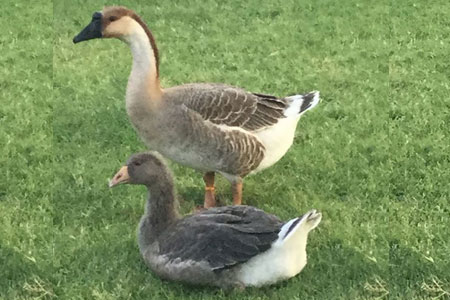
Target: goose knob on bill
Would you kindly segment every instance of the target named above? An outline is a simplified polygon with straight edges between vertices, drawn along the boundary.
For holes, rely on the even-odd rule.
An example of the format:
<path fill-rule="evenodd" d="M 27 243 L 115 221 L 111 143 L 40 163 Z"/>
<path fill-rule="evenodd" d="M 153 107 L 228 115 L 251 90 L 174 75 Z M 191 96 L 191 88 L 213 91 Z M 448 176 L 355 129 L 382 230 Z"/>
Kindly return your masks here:
<path fill-rule="evenodd" d="M 165 279 L 198 285 L 209 285 L 224 288 L 242 288 L 248 286 L 259 286 L 272 284 L 295 276 L 303 269 L 307 262 L 306 247 L 308 235 L 321 221 L 321 214 L 315 210 L 311 210 L 302 216 L 283 222 L 277 217 L 254 207 L 244 205 L 217 207 L 182 218 L 178 213 L 173 178 L 168 168 L 157 153 L 140 153 L 132 156 L 124 167 L 119 170 L 110 182 L 110 187 L 125 183 L 145 185 L 149 191 L 145 212 L 138 227 L 138 242 L 141 255 L 149 268 L 159 276 Z"/>
<path fill-rule="evenodd" d="M 214 190 L 215 173 L 219 173 L 229 180 L 232 186 L 233 204 L 238 205 L 242 203 L 242 195 L 243 179 L 246 175 L 257 172 L 271 166 L 281 159 L 293 143 L 296 127 L 301 116 L 319 103 L 319 92 L 315 91 L 307 93 L 278 98 L 271 95 L 249 92 L 237 87 L 215 83 L 192 83 L 163 89 L 160 84 L 159 75 L 159 56 L 155 40 L 150 30 L 136 13 L 124 7 L 104 7 L 101 12 L 94 13 L 91 23 L 73 39 L 73 43 L 99 38 L 117 38 L 125 42 L 131 49 L 133 61 L 126 92 L 126 108 L 131 122 L 145 143 L 152 149 L 181 164 L 189 166 L 204 173 L 205 190 L 204 207 L 208 208 L 216 205 Z"/>

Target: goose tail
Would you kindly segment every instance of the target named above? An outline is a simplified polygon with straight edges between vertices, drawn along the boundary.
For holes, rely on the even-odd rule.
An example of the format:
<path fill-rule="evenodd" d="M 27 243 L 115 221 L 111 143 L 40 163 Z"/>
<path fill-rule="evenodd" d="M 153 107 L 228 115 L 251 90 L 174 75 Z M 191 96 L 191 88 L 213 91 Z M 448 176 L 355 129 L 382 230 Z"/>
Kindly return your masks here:
<path fill-rule="evenodd" d="M 319 91 L 314 91 L 304 94 L 294 95 L 284 98 L 289 101 L 289 106 L 285 109 L 284 114 L 287 117 L 293 117 L 298 116 L 311 109 L 315 107 L 320 101 L 320 95 Z"/>
<path fill-rule="evenodd" d="M 308 212 L 302 216 L 292 219 L 283 225 L 278 235 L 277 244 L 281 245 L 305 238 L 310 231 L 317 227 L 320 222 L 322 217 L 321 213 L 313 209 Z"/>

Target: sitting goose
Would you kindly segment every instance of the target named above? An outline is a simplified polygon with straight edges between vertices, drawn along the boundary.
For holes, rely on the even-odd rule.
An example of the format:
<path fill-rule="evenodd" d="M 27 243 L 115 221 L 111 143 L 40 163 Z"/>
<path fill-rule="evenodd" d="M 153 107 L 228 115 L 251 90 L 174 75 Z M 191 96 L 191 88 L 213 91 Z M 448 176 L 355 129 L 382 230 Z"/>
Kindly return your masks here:
<path fill-rule="evenodd" d="M 141 219 L 138 229 L 138 240 L 140 252 L 149 268 L 162 278 L 193 284 L 210 285 L 225 288 L 268 285 L 295 276 L 303 269 L 307 262 L 306 247 L 308 233 L 318 225 L 321 220 L 321 214 L 313 210 L 302 216 L 283 223 L 275 216 L 250 206 L 227 206 L 214 208 L 195 214 L 180 218 L 175 197 L 173 177 L 165 164 L 156 153 L 141 153 L 131 157 L 125 166 L 118 171 L 110 182 L 110 188 L 122 183 L 141 184 L 147 187 L 149 194 L 144 215 Z"/>
<path fill-rule="evenodd" d="M 205 192 L 204 208 L 215 206 L 214 189 L 214 173 L 219 172 L 232 183 L 233 205 L 239 205 L 242 201 L 242 178 L 250 173 L 254 173 L 275 164 L 292 145 L 296 127 L 301 115 L 319 103 L 319 91 L 280 98 L 274 96 L 248 92 L 243 89 L 223 84 L 199 83 L 189 84 L 163 89 L 160 84 L 158 50 L 152 33 L 136 13 L 124 7 L 104 7 L 102 12 L 94 13 L 91 23 L 73 39 L 74 43 L 96 38 L 118 38 L 130 46 L 133 58 L 132 70 L 128 82 L 126 94 L 126 107 L 130 120 L 143 140 L 150 148 L 175 161 L 204 172 Z"/>

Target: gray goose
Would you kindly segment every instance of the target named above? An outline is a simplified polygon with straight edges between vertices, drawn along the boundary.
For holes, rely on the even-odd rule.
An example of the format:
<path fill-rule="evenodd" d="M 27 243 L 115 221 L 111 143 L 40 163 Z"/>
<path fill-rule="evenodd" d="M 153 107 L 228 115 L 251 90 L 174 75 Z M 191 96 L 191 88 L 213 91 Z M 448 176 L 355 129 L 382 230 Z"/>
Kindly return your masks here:
<path fill-rule="evenodd" d="M 223 288 L 242 288 L 248 286 L 259 286 L 272 284 L 295 276 L 303 269 L 307 261 L 306 248 L 308 233 L 321 222 L 321 214 L 314 209 L 304 215 L 290 220 L 284 223 L 277 217 L 254 207 L 241 205 L 211 208 L 202 212 L 181 218 L 177 210 L 173 178 L 167 166 L 156 153 L 141 153 L 132 156 L 124 167 L 119 170 L 110 181 L 110 187 L 125 183 L 146 185 L 149 194 L 145 211 L 138 227 L 138 241 L 140 253 L 148 267 L 159 276 L 165 279 L 192 284 L 217 286 Z"/>
<path fill-rule="evenodd" d="M 203 83 L 187 84 L 163 89 L 160 84 L 158 51 L 153 35 L 138 15 L 125 7 L 104 7 L 101 12 L 94 13 L 91 23 L 73 39 L 74 43 L 96 38 L 118 38 L 130 46 L 133 57 L 133 62 L 126 93 L 126 107 L 130 120 L 143 140 L 150 148 L 179 163 L 204 172 L 205 192 L 204 208 L 215 206 L 214 189 L 214 176 L 217 171 L 232 183 L 233 205 L 242 204 L 242 180 L 244 176 L 265 169 L 281 159 L 293 143 L 296 126 L 302 114 L 319 103 L 319 91 L 280 98 L 269 95 L 248 92 L 243 89 L 223 84 Z"/>

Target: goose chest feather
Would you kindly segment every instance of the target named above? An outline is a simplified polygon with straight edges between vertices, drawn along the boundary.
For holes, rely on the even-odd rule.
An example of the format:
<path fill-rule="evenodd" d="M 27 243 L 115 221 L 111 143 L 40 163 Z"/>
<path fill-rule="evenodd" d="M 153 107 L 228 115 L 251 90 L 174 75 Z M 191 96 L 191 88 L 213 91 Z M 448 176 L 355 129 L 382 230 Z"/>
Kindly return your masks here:
<path fill-rule="evenodd" d="M 205 207 L 215 206 L 214 193 L 214 173 L 218 172 L 225 176 L 233 185 L 233 204 L 240 204 L 242 193 L 242 178 L 251 173 L 259 171 L 271 166 L 283 157 L 292 144 L 297 124 L 300 118 L 304 113 L 317 105 L 319 101 L 319 91 L 279 98 L 274 96 L 249 92 L 239 88 L 223 84 L 203 83 L 188 84 L 164 89 L 160 86 L 159 73 L 159 55 L 155 40 L 150 30 L 136 13 L 124 7 L 105 7 L 102 12 L 95 13 L 90 24 L 73 39 L 75 43 L 94 38 L 118 38 L 129 45 L 133 58 L 132 69 L 129 77 L 126 94 L 126 108 L 130 119 L 140 136 L 150 148 L 177 162 L 205 172 Z"/>
<path fill-rule="evenodd" d="M 138 240 L 140 252 L 148 267 L 159 276 L 166 279 L 192 284 L 217 286 L 223 288 L 239 288 L 272 284 L 296 276 L 307 263 L 306 248 L 308 234 L 321 222 L 321 214 L 313 209 L 302 216 L 283 222 L 277 217 L 251 206 L 229 206 L 213 208 L 199 213 L 181 218 L 178 213 L 173 180 L 168 168 L 156 153 L 141 153 L 131 157 L 125 166 L 120 169 L 109 183 L 111 187 L 121 183 L 142 184 L 147 187 L 149 194 L 145 212 L 138 227 Z"/>

